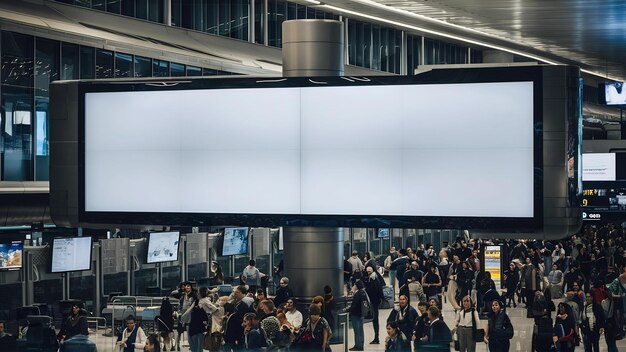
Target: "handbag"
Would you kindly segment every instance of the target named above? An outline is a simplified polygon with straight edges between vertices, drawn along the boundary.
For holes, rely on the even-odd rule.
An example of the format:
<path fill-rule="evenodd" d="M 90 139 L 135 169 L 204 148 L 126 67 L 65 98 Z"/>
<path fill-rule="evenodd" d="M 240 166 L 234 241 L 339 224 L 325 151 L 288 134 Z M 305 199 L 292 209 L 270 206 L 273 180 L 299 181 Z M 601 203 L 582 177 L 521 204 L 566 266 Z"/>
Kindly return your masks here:
<path fill-rule="evenodd" d="M 460 349 L 460 344 L 458 338 L 458 334 L 455 328 L 453 331 L 452 329 L 452 338 L 453 346 L 455 351 L 459 351 Z"/>
<path fill-rule="evenodd" d="M 475 342 L 484 342 L 485 336 L 485 330 L 483 329 L 477 329 L 477 325 L 475 317 L 475 311 L 472 307 L 472 313 L 471 311 L 472 317 L 472 337 Z"/>
<path fill-rule="evenodd" d="M 308 344 L 312 342 L 313 338 L 312 332 L 311 331 L 307 329 L 301 334 L 300 335 L 297 340 L 298 344 Z"/>
<path fill-rule="evenodd" d="M 204 335 L 203 339 L 203 343 L 202 345 L 203 349 L 211 351 L 218 351 L 221 349 L 223 340 L 223 334 L 220 332 L 215 332 L 211 333 L 207 332 Z"/>

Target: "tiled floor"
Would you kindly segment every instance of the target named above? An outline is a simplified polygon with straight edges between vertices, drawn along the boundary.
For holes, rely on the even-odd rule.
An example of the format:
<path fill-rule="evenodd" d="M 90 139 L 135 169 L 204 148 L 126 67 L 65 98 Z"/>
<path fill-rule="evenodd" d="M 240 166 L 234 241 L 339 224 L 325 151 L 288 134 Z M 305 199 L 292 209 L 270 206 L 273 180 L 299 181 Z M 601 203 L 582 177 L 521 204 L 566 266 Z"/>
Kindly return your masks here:
<path fill-rule="evenodd" d="M 526 309 L 519 307 L 508 309 L 508 313 L 514 326 L 515 334 L 511 342 L 511 351 L 530 351 L 531 347 L 533 324 L 532 319 L 526 318 Z M 382 344 L 376 345 L 368 345 L 373 338 L 373 327 L 371 323 L 367 323 L 364 327 L 365 337 L 365 351 L 384 351 L 384 340 L 386 336 L 385 326 L 384 325 L 390 313 L 391 309 L 382 309 L 379 313 L 381 327 L 380 328 L 381 334 L 380 339 Z M 110 337 L 105 337 L 100 333 L 90 334 L 90 338 L 97 343 L 99 352 L 118 352 L 114 347 L 114 340 Z M 445 321 L 451 326 L 454 320 L 454 312 L 450 304 L 444 304 L 443 312 Z M 343 344 L 331 345 L 333 352 L 343 352 L 346 347 Z M 352 347 L 354 344 L 354 336 L 351 329 L 348 334 L 349 339 L 347 347 Z M 618 349 L 621 351 L 626 351 L 626 339 L 618 342 Z M 477 346 L 477 352 L 487 351 L 487 346 L 483 343 L 479 343 Z M 607 351 L 603 336 L 601 337 L 600 344 L 601 351 Z M 576 347 L 576 351 L 584 351 L 584 347 Z M 188 351 L 188 348 L 183 348 L 183 351 Z M 417 304 L 413 302 L 414 307 Z M 486 321 L 480 321 L 484 324 Z"/>

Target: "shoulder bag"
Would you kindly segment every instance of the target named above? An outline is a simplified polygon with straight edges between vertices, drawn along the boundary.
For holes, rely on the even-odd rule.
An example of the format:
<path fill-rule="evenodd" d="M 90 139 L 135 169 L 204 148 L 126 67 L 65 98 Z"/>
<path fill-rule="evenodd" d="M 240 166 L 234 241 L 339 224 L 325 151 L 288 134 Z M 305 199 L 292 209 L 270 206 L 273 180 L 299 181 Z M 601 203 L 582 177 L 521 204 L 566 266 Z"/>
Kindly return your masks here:
<path fill-rule="evenodd" d="M 472 317 L 472 336 L 474 341 L 477 342 L 484 342 L 485 334 L 485 330 L 483 329 L 477 329 L 477 324 L 475 316 L 476 311 L 473 307 L 471 311 Z"/>

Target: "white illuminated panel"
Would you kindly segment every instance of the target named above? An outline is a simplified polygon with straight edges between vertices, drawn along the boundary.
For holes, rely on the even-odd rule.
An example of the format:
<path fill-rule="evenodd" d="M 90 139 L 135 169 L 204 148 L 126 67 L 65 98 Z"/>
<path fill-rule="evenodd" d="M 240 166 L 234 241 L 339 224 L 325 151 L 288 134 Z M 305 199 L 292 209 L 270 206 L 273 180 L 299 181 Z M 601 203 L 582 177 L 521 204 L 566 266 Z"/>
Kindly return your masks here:
<path fill-rule="evenodd" d="M 616 166 L 615 153 L 584 153 L 582 162 L 583 170 L 582 177 L 583 181 L 616 181 Z"/>
<path fill-rule="evenodd" d="M 52 254 L 52 262 L 51 271 L 52 273 L 76 271 L 88 270 L 91 266 L 91 259 L 92 241 L 91 237 L 77 237 L 75 238 L 57 238 L 53 239 Z"/>
<path fill-rule="evenodd" d="M 397 86 L 274 88 L 107 93 L 87 93 L 85 108 L 85 211 L 362 215 L 533 217 L 533 82 Z"/>

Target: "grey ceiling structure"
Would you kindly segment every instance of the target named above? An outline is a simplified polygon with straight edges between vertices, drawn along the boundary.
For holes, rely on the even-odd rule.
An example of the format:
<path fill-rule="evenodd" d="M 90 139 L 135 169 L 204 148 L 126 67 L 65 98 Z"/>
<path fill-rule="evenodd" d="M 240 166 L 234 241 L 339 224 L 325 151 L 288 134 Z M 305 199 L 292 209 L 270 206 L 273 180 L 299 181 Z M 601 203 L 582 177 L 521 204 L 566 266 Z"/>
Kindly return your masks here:
<path fill-rule="evenodd" d="M 344 9 L 346 15 L 354 17 L 356 12 L 407 25 L 407 30 L 425 34 L 431 37 L 437 36 L 435 32 L 447 33 L 442 36 L 451 39 L 450 35 L 460 37 L 459 41 L 472 45 L 486 44 L 498 49 L 503 48 L 550 62 L 576 65 L 587 71 L 622 81 L 626 80 L 626 1 L 622 0 L 403 0 L 322 0 L 319 6 Z M 307 6 L 317 1 L 307 0 Z"/>

